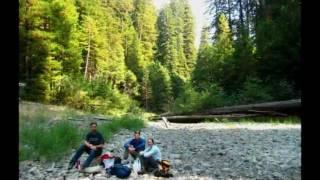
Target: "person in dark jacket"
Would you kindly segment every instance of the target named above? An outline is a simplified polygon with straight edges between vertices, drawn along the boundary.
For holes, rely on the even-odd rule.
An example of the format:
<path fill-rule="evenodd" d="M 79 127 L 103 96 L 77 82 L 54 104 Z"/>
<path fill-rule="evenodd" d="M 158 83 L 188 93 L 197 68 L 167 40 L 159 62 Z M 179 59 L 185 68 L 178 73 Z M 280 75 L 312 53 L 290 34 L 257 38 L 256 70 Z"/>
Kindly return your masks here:
<path fill-rule="evenodd" d="M 88 157 L 81 167 L 80 170 L 82 170 L 87 167 L 89 166 L 93 159 L 102 154 L 102 150 L 104 146 L 104 139 L 102 135 L 102 134 L 97 131 L 97 123 L 95 122 L 91 122 L 93 123 L 90 123 L 91 132 L 88 133 L 84 142 L 79 148 L 76 152 L 75 154 L 70 161 L 68 169 L 71 169 L 75 164 L 75 163 L 80 157 L 83 153 L 83 152 L 87 152 L 89 155 Z"/>
<path fill-rule="evenodd" d="M 144 139 L 140 137 L 140 131 L 135 131 L 134 134 L 134 138 L 131 139 L 124 144 L 125 151 L 124 154 L 124 158 L 122 159 L 128 159 L 129 155 L 130 154 L 135 160 L 138 157 L 139 153 L 145 149 L 145 141 Z"/>

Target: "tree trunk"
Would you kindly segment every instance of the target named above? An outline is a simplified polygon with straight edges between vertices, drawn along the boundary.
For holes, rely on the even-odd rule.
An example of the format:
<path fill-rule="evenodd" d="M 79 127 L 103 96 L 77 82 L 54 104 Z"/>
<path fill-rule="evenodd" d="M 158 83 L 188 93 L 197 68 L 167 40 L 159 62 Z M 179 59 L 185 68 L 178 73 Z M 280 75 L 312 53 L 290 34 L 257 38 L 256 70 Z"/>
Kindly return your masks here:
<path fill-rule="evenodd" d="M 248 37 L 250 34 L 250 21 L 249 17 L 250 19 L 249 6 L 249 0 L 246 0 L 245 13 L 246 11 L 246 19 L 247 31 Z"/>
<path fill-rule="evenodd" d="M 125 39 L 125 58 L 128 58 L 128 41 L 127 43 L 128 39 L 127 41 L 128 38 L 126 34 Z"/>
<path fill-rule="evenodd" d="M 30 78 L 30 70 L 29 66 L 30 68 L 29 61 L 29 38 L 26 38 L 26 45 L 25 58 L 24 56 L 25 62 L 25 74 L 26 80 L 29 80 Z"/>
<path fill-rule="evenodd" d="M 240 27 L 241 35 L 243 35 L 244 22 L 243 17 L 243 13 L 242 0 L 240 0 L 238 1 L 239 5 L 239 13 L 240 23 Z"/>
<path fill-rule="evenodd" d="M 139 35 L 139 42 L 141 42 L 142 34 L 143 26 L 142 22 L 140 22 L 141 24 L 140 25 L 142 26 L 139 26 L 139 33 L 138 31 Z"/>
<path fill-rule="evenodd" d="M 228 11 L 229 23 L 229 27 L 231 32 L 233 32 L 232 29 L 232 24 L 231 13 L 231 9 L 230 0 L 228 0 Z"/>
<path fill-rule="evenodd" d="M 28 38 L 26 38 L 26 42 L 25 57 L 24 56 L 25 64 L 25 74 L 26 80 L 29 80 L 30 78 L 30 74 L 31 70 L 30 72 L 29 57 L 29 40 L 30 42 L 29 36 L 25 36 Z M 26 17 L 24 25 L 25 27 L 26 32 L 29 32 L 30 28 L 30 25 L 28 17 L 27 19 Z M 29 11 L 29 7 L 30 5 L 28 1 L 26 1 L 26 12 L 28 12 Z"/>
<path fill-rule="evenodd" d="M 146 84 L 145 82 L 145 94 L 144 92 L 145 98 L 145 106 L 147 111 L 148 109 L 148 84 L 147 80 L 145 80 Z"/>
<path fill-rule="evenodd" d="M 89 29 L 88 47 L 86 59 L 86 63 L 84 77 L 86 79 L 88 71 L 88 67 L 90 55 L 91 41 L 91 32 Z"/>

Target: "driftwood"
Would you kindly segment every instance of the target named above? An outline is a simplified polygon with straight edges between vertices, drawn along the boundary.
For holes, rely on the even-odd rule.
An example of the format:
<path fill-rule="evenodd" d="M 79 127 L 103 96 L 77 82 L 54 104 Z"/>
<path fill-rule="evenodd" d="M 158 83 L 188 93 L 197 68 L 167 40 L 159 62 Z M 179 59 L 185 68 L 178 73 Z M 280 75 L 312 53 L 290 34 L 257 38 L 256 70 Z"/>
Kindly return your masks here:
<path fill-rule="evenodd" d="M 167 129 L 168 127 L 168 122 L 166 117 L 162 117 L 161 119 L 162 119 L 166 127 Z"/>

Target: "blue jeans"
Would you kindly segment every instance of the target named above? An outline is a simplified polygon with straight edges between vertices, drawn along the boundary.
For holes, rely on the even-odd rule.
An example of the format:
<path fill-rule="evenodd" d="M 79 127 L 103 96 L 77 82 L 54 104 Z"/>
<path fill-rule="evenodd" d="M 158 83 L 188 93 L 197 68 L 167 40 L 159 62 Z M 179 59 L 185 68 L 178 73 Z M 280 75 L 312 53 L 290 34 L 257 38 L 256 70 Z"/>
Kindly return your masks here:
<path fill-rule="evenodd" d="M 89 156 L 83 164 L 83 166 L 81 167 L 85 168 L 89 166 L 93 159 L 102 154 L 102 149 L 93 150 L 88 147 L 84 145 L 81 145 L 71 160 L 71 161 L 69 162 L 74 164 L 80 157 L 83 153 L 85 150 L 89 155 Z"/>

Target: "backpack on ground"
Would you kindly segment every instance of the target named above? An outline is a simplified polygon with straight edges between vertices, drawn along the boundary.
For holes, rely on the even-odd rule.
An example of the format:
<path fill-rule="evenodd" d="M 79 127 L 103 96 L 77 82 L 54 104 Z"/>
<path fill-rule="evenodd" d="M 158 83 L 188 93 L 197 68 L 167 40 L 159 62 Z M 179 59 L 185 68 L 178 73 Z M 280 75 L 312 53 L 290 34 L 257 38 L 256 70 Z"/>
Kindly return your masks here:
<path fill-rule="evenodd" d="M 157 177 L 167 177 L 165 178 L 173 177 L 173 175 L 169 172 L 170 170 L 170 166 L 171 166 L 169 161 L 167 160 L 164 160 L 160 161 L 160 169 L 154 172 L 154 175 Z"/>
<path fill-rule="evenodd" d="M 125 178 L 129 177 L 131 173 L 131 169 L 128 167 L 124 165 L 120 164 L 115 164 L 114 166 L 110 168 L 110 174 L 113 175 L 114 175 L 119 178 Z"/>

